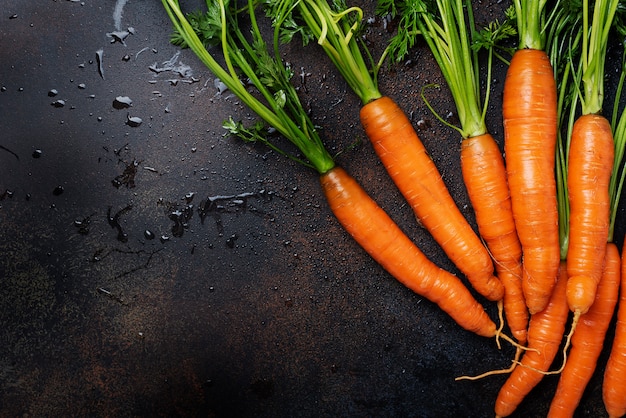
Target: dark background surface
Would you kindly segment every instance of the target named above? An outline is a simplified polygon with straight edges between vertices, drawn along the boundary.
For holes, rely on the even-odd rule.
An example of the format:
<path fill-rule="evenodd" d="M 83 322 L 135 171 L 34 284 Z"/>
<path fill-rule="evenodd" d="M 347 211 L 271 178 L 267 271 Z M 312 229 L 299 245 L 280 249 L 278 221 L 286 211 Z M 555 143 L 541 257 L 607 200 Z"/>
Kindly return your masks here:
<path fill-rule="evenodd" d="M 248 121 L 254 116 L 227 92 L 220 93 L 210 72 L 190 53 L 169 45 L 170 22 L 159 1 L 12 1 L 0 0 L 0 339 L 0 411 L 3 416 L 397 417 L 493 416 L 493 402 L 506 376 L 457 382 L 455 377 L 509 366 L 514 350 L 462 330 L 433 304 L 402 287 L 365 254 L 339 226 L 326 204 L 315 173 L 265 149 L 225 137 L 220 123 L 230 116 Z M 294 80 L 330 148 L 341 163 L 439 266 L 458 272 L 418 224 L 378 161 L 358 122 L 359 103 L 317 48 L 294 45 L 284 56 L 304 75 Z M 427 50 L 421 45 L 411 53 L 411 62 L 382 70 L 381 90 L 399 102 L 413 121 L 463 213 L 473 222 L 473 215 L 461 180 L 458 136 L 431 115 L 418 94 L 426 83 L 444 83 Z M 549 375 L 528 397 L 515 416 L 544 416 L 559 377 Z M 602 416 L 601 381 L 607 349 L 579 409 L 579 416 Z M 504 68 L 498 63 L 488 123 L 501 144 L 500 105 Z M 479 24 L 500 16 L 507 3 L 475 2 Z M 390 35 L 378 19 L 366 35 L 377 53 Z M 436 110 L 445 115 L 454 110 L 446 90 L 427 92 Z M 118 110 L 112 105 L 117 96 L 129 96 L 133 106 Z M 121 43 L 109 34 L 122 31 L 132 32 Z M 624 230 L 623 209 L 617 235 L 620 246 Z M 139 126 L 128 125 L 128 118 L 142 118 Z M 102 50 L 101 76 L 96 55 Z M 485 305 L 495 319 L 495 306 Z M 610 57 L 620 58 L 617 47 Z M 62 108 L 51 104 L 63 99 Z"/>

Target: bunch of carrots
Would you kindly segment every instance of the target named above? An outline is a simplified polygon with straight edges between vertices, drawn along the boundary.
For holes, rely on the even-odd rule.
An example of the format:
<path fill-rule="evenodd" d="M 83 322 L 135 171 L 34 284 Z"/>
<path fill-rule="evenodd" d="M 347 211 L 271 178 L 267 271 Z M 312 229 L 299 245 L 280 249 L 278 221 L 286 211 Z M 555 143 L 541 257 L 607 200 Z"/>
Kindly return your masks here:
<path fill-rule="evenodd" d="M 190 49 L 244 103 L 260 117 L 252 127 L 230 119 L 223 124 L 229 133 L 246 141 L 257 141 L 317 172 L 328 205 L 345 230 L 396 280 L 439 306 L 463 328 L 487 338 L 505 339 L 518 348 L 510 368 L 486 373 L 510 373 L 494 403 L 495 416 L 509 416 L 546 374 L 560 374 L 559 384 L 548 416 L 572 416 L 594 371 L 614 312 L 619 311 L 614 340 L 604 379 L 604 402 L 611 418 L 626 415 L 626 269 L 613 238 L 616 215 L 624 179 L 623 153 L 626 146 L 626 110 L 619 114 L 619 94 L 626 76 L 626 52 L 611 121 L 602 116 L 607 44 L 612 33 L 626 34 L 621 24 L 617 0 L 557 0 L 548 7 L 546 0 L 514 0 L 503 23 L 496 22 L 478 32 L 470 0 L 379 0 L 376 13 L 394 18 L 398 30 L 379 59 L 375 61 L 360 35 L 365 23 L 362 9 L 339 0 L 248 0 L 242 4 L 227 0 L 206 0 L 206 12 L 183 13 L 178 0 L 161 0 L 174 25 L 173 43 Z M 322 48 L 362 104 L 359 114 L 362 125 L 378 157 L 419 220 L 478 294 L 497 305 L 506 318 L 496 325 L 464 281 L 434 264 L 345 170 L 332 158 L 291 82 L 293 71 L 280 57 L 281 42 L 292 41 L 296 34 Z M 426 87 L 420 96 L 436 117 L 459 133 L 463 179 L 476 216 L 477 232 L 462 214 L 406 114 L 393 99 L 380 91 L 377 78 L 384 61 L 399 62 L 420 40 L 425 42 L 438 64 L 456 106 L 459 126 L 450 125 L 429 103 Z M 509 65 L 503 92 L 504 157 L 497 139 L 490 135 L 486 124 L 493 57 L 501 58 Z M 272 41 L 265 43 L 257 19 L 260 12 L 271 18 Z M 299 156 L 286 152 L 268 128 L 274 129 L 298 149 Z M 501 43 L 515 35 L 517 42 L 509 62 L 502 53 Z M 481 81 L 479 55 L 486 48 L 486 88 Z M 561 349 L 565 359 L 556 370 L 548 371 Z M 503 332 L 505 323 L 513 338 Z"/>

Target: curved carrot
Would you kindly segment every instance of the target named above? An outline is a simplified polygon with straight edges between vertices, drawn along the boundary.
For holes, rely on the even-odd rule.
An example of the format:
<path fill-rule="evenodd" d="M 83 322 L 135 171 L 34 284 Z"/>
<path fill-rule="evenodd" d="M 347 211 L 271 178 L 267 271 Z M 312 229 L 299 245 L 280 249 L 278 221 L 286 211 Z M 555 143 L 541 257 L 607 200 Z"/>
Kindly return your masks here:
<path fill-rule="evenodd" d="M 549 418 L 572 417 L 579 403 L 585 389 L 596 367 L 597 360 L 603 347 L 605 336 L 616 306 L 620 283 L 620 256 L 619 251 L 614 243 L 607 243 L 605 247 L 605 264 L 595 297 L 595 301 L 587 312 L 581 316 L 571 340 L 571 346 L 564 369 L 561 374 L 555 395 L 552 401 L 548 415 Z"/>
<path fill-rule="evenodd" d="M 377 154 L 397 186 L 413 209 L 417 217 L 441 246 L 448 256 L 471 283 L 475 289 L 489 300 L 496 301 L 502 299 L 504 292 L 502 284 L 493 274 L 494 270 L 492 261 L 488 252 L 453 200 L 434 163 L 428 154 L 411 123 L 403 111 L 391 98 L 385 96 L 365 104 L 360 111 L 361 122 Z"/>
<path fill-rule="evenodd" d="M 602 389 L 605 408 L 611 418 L 621 417 L 626 415 L 626 245 L 622 248 L 620 295 L 617 316 L 617 322 L 615 328 L 615 335 L 608 361 L 607 360 Z"/>
<path fill-rule="evenodd" d="M 339 167 L 335 167 L 320 177 L 322 187 L 332 211 L 343 226 L 364 249 L 393 276 L 407 287 L 435 303 L 452 317 L 460 326 L 481 336 L 492 337 L 496 335 L 496 327 L 484 310 L 461 281 L 457 277 L 433 264 L 374 201 L 366 193 L 352 177 Z"/>
<path fill-rule="evenodd" d="M 557 132 L 556 86 L 550 61 L 545 51 L 533 49 L 519 49 L 514 54 L 504 83 L 503 113 L 505 140 L 505 157 L 513 210 L 517 231 L 523 249 L 523 288 L 526 302 L 531 314 L 541 311 L 548 302 L 558 274 L 560 254 L 555 174 L 555 152 Z"/>
<path fill-rule="evenodd" d="M 521 362 L 513 371 L 502 387 L 498 394 L 495 405 L 495 413 L 497 417 L 504 417 L 512 414 L 525 397 L 541 380 L 555 358 L 562 340 L 569 311 L 566 298 L 566 285 L 567 280 L 565 263 L 562 262 L 557 275 L 558 279 L 546 308 L 538 313 L 532 314 L 529 322 L 528 335 L 528 346 L 529 350 L 524 353 Z"/>
<path fill-rule="evenodd" d="M 582 116 L 576 120 L 572 132 L 569 156 L 568 175 L 568 189 L 570 208 L 569 246 L 567 254 L 568 286 L 567 292 L 569 308 L 574 312 L 586 312 L 594 301 L 597 286 L 601 276 L 606 244 L 608 239 L 610 206 L 609 201 L 609 183 L 612 171 L 614 156 L 614 147 L 612 131 L 608 121 L 604 116 L 590 114 Z"/>
<path fill-rule="evenodd" d="M 490 133 L 464 139 L 461 144 L 461 164 L 464 180 L 474 211 L 480 235 L 485 242 L 493 258 L 497 275 L 504 287 L 504 310 L 509 327 L 514 337 L 522 344 L 526 343 L 528 320 L 529 316 L 522 290 L 522 249 L 517 234 L 512 212 L 510 195 L 502 153 Z"/>

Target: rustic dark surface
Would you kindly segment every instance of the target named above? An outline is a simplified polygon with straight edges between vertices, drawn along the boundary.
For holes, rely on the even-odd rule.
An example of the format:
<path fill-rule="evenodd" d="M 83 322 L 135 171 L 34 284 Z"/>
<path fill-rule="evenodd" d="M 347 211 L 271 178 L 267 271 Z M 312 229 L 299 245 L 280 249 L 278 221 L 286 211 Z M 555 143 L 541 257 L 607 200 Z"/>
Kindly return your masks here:
<path fill-rule="evenodd" d="M 226 117 L 249 119 L 252 113 L 227 92 L 217 91 L 213 77 L 191 53 L 168 44 L 171 25 L 160 1 L 0 1 L 0 337 L 0 416 L 399 417 L 492 416 L 494 399 L 506 376 L 458 382 L 453 378 L 508 366 L 514 350 L 462 330 L 433 304 L 402 287 L 366 255 L 339 226 L 324 201 L 315 173 L 259 146 L 246 145 L 223 135 L 221 124 Z M 341 153 L 337 158 L 438 265 L 457 272 L 418 224 L 372 151 L 358 120 L 359 103 L 317 48 L 294 45 L 284 56 L 305 75 L 295 80 L 330 150 Z M 382 70 L 380 90 L 396 99 L 410 116 L 465 216 L 474 221 L 460 175 L 457 134 L 431 116 L 418 94 L 425 84 L 444 82 L 428 53 L 421 45 L 411 54 L 411 62 Z M 550 375 L 531 393 L 515 415 L 519 417 L 545 416 L 558 378 Z M 580 416 L 602 416 L 601 381 L 607 350 L 578 410 Z M 491 132 L 501 141 L 500 112 L 503 67 L 498 64 L 489 117 Z M 476 2 L 478 21 L 497 18 L 507 3 Z M 389 35 L 379 20 L 367 33 L 373 49 L 378 52 Z M 429 92 L 434 107 L 444 114 L 454 110 L 447 91 Z M 117 96 L 129 96 L 132 106 L 118 110 L 112 105 Z M 121 43 L 110 33 L 132 31 Z M 625 232 L 622 209 L 618 243 Z M 485 305 L 495 319 L 495 306 Z M 102 50 L 101 75 L 97 53 Z"/>

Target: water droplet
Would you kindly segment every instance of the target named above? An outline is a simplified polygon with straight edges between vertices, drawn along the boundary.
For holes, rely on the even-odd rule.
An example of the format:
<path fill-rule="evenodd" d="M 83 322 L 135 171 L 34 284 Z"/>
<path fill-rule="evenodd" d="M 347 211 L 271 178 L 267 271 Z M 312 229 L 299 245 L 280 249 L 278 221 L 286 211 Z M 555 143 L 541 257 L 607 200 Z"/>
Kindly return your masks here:
<path fill-rule="evenodd" d="M 114 99 L 113 103 L 113 107 L 116 109 L 123 109 L 132 106 L 132 100 L 127 96 L 118 96 Z"/>
<path fill-rule="evenodd" d="M 9 19 L 15 19 L 19 16 L 16 14 L 14 14 L 10 16 Z"/>
<path fill-rule="evenodd" d="M 32 156 L 34 158 L 40 158 L 42 155 L 42 150 L 38 149 L 37 149 L 33 151 Z"/>
<path fill-rule="evenodd" d="M 161 243 L 164 243 L 170 240 L 170 238 L 168 236 L 164 235 L 163 234 L 160 238 Z"/>
<path fill-rule="evenodd" d="M 59 195 L 63 194 L 64 190 L 63 186 L 56 186 L 52 192 L 54 196 L 61 196 Z"/>
<path fill-rule="evenodd" d="M 155 238 L 155 234 L 153 232 L 149 230 L 145 230 L 144 233 L 144 237 L 149 240 L 151 240 Z"/>
<path fill-rule="evenodd" d="M 98 71 L 101 77 L 104 79 L 103 61 L 103 57 L 104 53 L 103 49 L 100 49 L 96 51 L 96 60 L 98 64 Z"/>
<path fill-rule="evenodd" d="M 65 102 L 65 101 L 60 99 L 55 101 L 54 101 L 50 104 L 53 106 L 57 108 L 59 108 L 64 107 L 66 103 Z"/>
<path fill-rule="evenodd" d="M 86 85 L 84 83 L 80 83 L 78 86 L 79 89 L 85 89 L 86 87 Z"/>
<path fill-rule="evenodd" d="M 143 122 L 141 118 L 137 117 L 132 117 L 129 115 L 128 114 L 126 124 L 131 127 L 139 127 L 142 123 Z"/>
<path fill-rule="evenodd" d="M 131 59 L 130 55 L 127 54 L 122 57 L 122 61 L 125 61 L 126 62 L 130 60 Z"/>
<path fill-rule="evenodd" d="M 56 89 L 52 89 L 48 92 L 48 96 L 51 97 L 56 97 L 54 96 L 58 95 L 58 91 Z"/>

